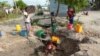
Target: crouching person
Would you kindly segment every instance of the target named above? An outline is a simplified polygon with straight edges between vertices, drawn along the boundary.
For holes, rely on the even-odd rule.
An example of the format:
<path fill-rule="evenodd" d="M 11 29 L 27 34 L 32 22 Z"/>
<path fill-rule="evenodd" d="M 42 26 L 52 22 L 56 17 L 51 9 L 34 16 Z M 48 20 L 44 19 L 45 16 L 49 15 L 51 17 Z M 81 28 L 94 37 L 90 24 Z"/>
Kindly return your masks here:
<path fill-rule="evenodd" d="M 47 55 L 52 53 L 56 50 L 57 46 L 52 42 L 50 41 L 46 44 L 45 51 L 46 56 L 49 56 Z"/>

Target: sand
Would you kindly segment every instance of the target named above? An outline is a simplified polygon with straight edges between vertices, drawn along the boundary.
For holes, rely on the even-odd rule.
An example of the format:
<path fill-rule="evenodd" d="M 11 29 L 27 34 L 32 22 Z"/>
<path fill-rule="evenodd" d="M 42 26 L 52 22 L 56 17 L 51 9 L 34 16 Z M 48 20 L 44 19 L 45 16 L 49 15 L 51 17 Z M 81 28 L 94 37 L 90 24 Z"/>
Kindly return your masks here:
<path fill-rule="evenodd" d="M 15 29 L 15 25 L 18 23 L 22 24 L 23 26 L 24 22 L 22 22 L 22 19 L 20 20 L 15 21 L 17 20 L 13 21 L 15 22 L 11 22 L 8 24 L 9 23 L 1 24 L 0 25 L 0 30 L 4 31 L 5 33 L 6 31 L 6 35 L 1 38 L 0 39 L 0 56 L 32 56 L 31 54 L 35 53 L 34 52 L 34 48 L 39 46 L 41 45 L 41 41 L 40 43 L 37 39 L 35 39 L 37 42 L 38 43 L 34 42 L 34 38 L 31 37 L 32 42 L 33 40 L 33 44 L 31 44 L 31 47 L 29 44 L 27 39 L 20 36 L 13 36 L 8 33 L 12 31 Z M 81 21 L 83 24 L 84 32 L 85 33 L 81 35 L 83 35 L 85 36 L 83 37 L 92 38 L 89 40 L 93 39 L 91 40 L 96 42 L 97 43 L 92 42 L 94 43 L 80 43 L 79 45 L 81 50 L 87 50 L 87 51 L 89 55 L 90 56 L 100 56 L 100 47 L 99 49 L 100 45 L 100 11 L 89 11 L 89 15 L 88 16 L 82 15 L 82 12 L 80 12 L 80 13 L 76 15 L 75 19 L 77 19 L 79 15 L 81 15 L 79 21 Z M 59 19 L 63 19 L 61 20 L 57 20 L 60 21 L 64 21 L 65 23 L 66 18 L 64 17 L 56 17 Z M 78 35 L 77 33 L 77 36 L 79 36 L 80 34 Z M 37 36 L 32 36 L 35 37 Z"/>

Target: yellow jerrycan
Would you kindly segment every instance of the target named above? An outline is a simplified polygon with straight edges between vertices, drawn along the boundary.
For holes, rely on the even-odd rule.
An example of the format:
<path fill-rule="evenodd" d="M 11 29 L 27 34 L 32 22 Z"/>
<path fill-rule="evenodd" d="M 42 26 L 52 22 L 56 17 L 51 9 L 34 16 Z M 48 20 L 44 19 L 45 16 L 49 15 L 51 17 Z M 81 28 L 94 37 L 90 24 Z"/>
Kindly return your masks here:
<path fill-rule="evenodd" d="M 20 32 L 22 28 L 21 29 L 21 25 L 17 24 L 16 27 L 16 31 L 19 32 Z"/>
<path fill-rule="evenodd" d="M 77 24 L 75 27 L 75 31 L 78 33 L 79 33 L 83 32 L 83 28 L 81 24 Z"/>
<path fill-rule="evenodd" d="M 60 44 L 60 40 L 59 37 L 55 36 L 52 36 L 51 40 L 53 41 L 51 42 L 57 42 L 55 43 Z"/>

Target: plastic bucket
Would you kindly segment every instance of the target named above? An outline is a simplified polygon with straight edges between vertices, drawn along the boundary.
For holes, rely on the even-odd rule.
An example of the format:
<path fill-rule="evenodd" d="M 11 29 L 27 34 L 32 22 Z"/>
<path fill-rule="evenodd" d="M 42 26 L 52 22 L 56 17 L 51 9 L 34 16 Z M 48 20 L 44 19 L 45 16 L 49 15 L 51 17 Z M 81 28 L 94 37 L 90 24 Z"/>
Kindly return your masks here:
<path fill-rule="evenodd" d="M 16 31 L 19 32 L 21 31 L 21 25 L 17 24 L 16 27 Z"/>
<path fill-rule="evenodd" d="M 39 31 L 36 31 L 35 35 L 39 37 L 40 38 L 45 38 L 46 36 L 46 35 L 45 31 L 41 30 L 37 30 Z"/>
<path fill-rule="evenodd" d="M 51 42 L 56 42 L 58 45 L 60 42 L 60 41 L 59 37 L 55 36 L 52 36 L 51 40 L 53 41 Z"/>
<path fill-rule="evenodd" d="M 72 26 L 74 26 L 72 24 L 68 23 L 67 28 L 68 30 L 72 30 Z"/>
<path fill-rule="evenodd" d="M 83 32 L 83 28 L 82 25 L 78 24 L 75 26 L 75 30 L 78 34 L 79 33 Z"/>
<path fill-rule="evenodd" d="M 27 30 L 23 30 L 21 31 L 20 31 L 19 35 L 24 37 L 28 35 L 28 31 Z"/>

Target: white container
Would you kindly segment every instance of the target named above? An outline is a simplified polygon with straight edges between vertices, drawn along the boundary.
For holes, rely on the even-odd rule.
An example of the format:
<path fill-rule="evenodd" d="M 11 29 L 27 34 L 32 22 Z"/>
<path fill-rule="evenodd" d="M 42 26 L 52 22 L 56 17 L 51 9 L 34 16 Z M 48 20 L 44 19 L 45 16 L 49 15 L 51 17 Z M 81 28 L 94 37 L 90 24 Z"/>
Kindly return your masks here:
<path fill-rule="evenodd" d="M 0 31 L 0 37 L 4 37 L 6 34 L 4 31 Z"/>

